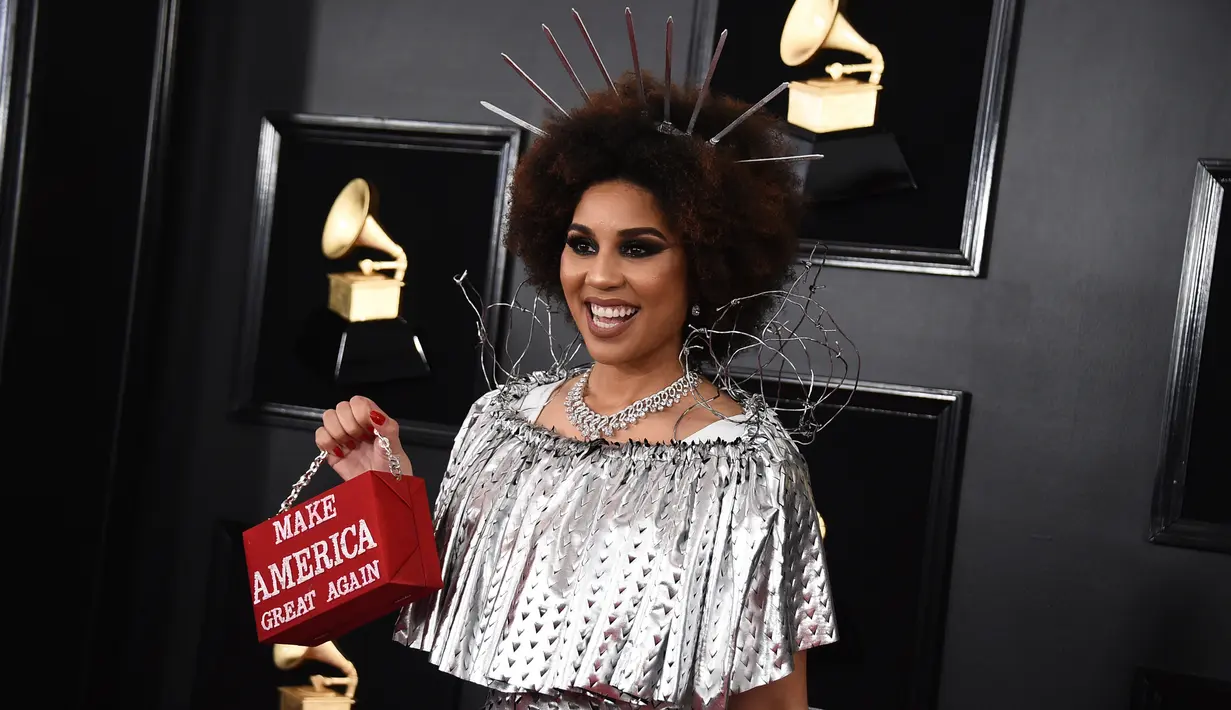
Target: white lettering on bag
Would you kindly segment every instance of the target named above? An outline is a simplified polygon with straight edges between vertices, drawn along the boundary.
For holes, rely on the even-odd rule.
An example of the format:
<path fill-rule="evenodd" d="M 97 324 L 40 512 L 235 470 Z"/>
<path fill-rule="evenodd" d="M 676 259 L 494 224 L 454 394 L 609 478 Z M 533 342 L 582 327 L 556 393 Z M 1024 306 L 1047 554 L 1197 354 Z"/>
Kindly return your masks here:
<path fill-rule="evenodd" d="M 274 520 L 275 544 L 279 544 L 318 525 L 336 517 L 337 513 L 333 493 L 286 514 L 280 520 Z"/>
<path fill-rule="evenodd" d="M 268 631 L 278 627 L 314 610 L 317 590 L 310 590 L 298 598 L 263 612 L 261 616 L 261 624 L 263 629 Z"/>
<path fill-rule="evenodd" d="M 331 602 L 338 598 L 352 593 L 379 580 L 380 578 L 379 559 L 366 564 L 358 570 L 335 580 L 329 583 L 326 603 Z"/>
<path fill-rule="evenodd" d="M 253 573 L 253 604 L 257 605 L 328 571 L 344 562 L 359 557 L 376 548 L 377 544 L 365 520 L 360 520 L 329 536 L 328 540 L 319 540 L 282 558 L 281 562 L 268 565 L 267 577 L 259 569 Z M 373 562 L 362 568 L 367 569 Z"/>

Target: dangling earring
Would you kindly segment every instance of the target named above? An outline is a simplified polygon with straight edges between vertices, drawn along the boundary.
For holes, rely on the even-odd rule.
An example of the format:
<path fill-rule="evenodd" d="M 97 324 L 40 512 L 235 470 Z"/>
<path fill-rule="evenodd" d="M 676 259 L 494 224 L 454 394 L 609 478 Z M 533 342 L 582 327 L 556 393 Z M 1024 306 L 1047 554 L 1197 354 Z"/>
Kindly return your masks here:
<path fill-rule="evenodd" d="M 696 317 L 701 314 L 701 310 L 699 304 L 694 304 L 691 308 L 690 312 L 692 316 Z"/>

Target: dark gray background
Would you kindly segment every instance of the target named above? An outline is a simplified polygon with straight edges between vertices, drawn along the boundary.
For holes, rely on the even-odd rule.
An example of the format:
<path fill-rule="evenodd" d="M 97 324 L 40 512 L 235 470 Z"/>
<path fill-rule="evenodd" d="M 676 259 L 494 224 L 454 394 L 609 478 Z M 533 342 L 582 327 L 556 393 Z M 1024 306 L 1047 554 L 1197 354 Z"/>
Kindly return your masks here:
<path fill-rule="evenodd" d="M 990 222 L 986 277 L 978 280 L 831 268 L 824 280 L 826 304 L 859 347 L 867 380 L 964 390 L 973 396 L 949 599 L 940 708 L 1126 709 L 1134 666 L 1148 665 L 1226 679 L 1231 668 L 1231 557 L 1145 543 L 1186 222 L 1197 158 L 1231 157 L 1231 3 L 1224 1 L 1023 0 Z M 104 570 L 106 662 L 114 678 L 140 678 L 142 706 L 184 708 L 192 684 L 206 590 L 211 527 L 217 518 L 258 519 L 275 507 L 314 453 L 311 431 L 242 425 L 228 418 L 252 198 L 259 116 L 274 109 L 464 122 L 497 122 L 477 104 L 483 98 L 530 119 L 541 115 L 542 104 L 498 58 L 506 50 L 564 104 L 578 100 L 537 24 L 548 21 L 576 64 L 595 77 L 564 2 L 469 2 L 184 0 L 177 54 L 175 135 L 158 250 L 140 263 L 146 340 L 135 343 L 121 391 L 134 392 L 115 453 L 114 504 L 125 506 L 106 525 L 113 551 Z M 661 66 L 661 19 L 672 12 L 677 26 L 676 76 L 683 76 L 694 9 L 692 2 L 634 3 L 646 67 Z M 578 4 L 612 71 L 627 66 L 621 3 Z M 446 451 L 412 450 L 415 469 L 435 487 Z M 407 677 L 408 708 L 420 682 Z M 86 86 L 77 88 L 101 102 L 106 96 Z"/>

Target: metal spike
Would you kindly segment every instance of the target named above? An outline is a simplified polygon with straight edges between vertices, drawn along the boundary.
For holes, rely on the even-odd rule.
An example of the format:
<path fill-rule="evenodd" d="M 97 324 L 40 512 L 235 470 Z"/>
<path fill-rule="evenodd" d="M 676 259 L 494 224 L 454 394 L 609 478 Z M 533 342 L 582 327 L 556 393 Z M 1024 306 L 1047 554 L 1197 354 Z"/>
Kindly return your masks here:
<path fill-rule="evenodd" d="M 587 45 L 601 72 L 609 88 L 614 91 L 616 87 L 604 64 L 598 51 L 579 13 L 573 8 L 572 13 L 576 22 L 580 29 Z"/>
<path fill-rule="evenodd" d="M 748 109 L 739 117 L 708 141 L 712 144 L 717 144 L 719 140 L 771 100 L 788 87 L 790 82 L 783 82 L 766 96 Z"/>
<path fill-rule="evenodd" d="M 693 112 L 685 133 L 691 135 L 707 93 L 720 56 L 727 37 L 728 31 L 724 29 L 720 35 L 704 80 Z"/>
<path fill-rule="evenodd" d="M 673 34 L 673 18 L 669 15 L 666 25 L 666 31 L 665 52 L 666 56 L 664 78 L 664 101 L 663 123 L 670 124 L 671 75 Z"/>
<path fill-rule="evenodd" d="M 644 106 L 647 102 L 644 84 L 640 66 L 634 27 L 633 16 L 630 8 L 626 7 L 625 13 L 633 64 L 633 70 L 636 75 L 640 100 Z"/>
<path fill-rule="evenodd" d="M 800 155 L 784 156 L 738 160 L 734 162 L 741 163 L 779 162 L 791 162 L 820 159 L 825 156 L 821 154 L 804 154 Z"/>
<path fill-rule="evenodd" d="M 547 133 L 539 128 L 519 118 L 508 112 L 485 101 L 480 101 L 481 105 L 485 108 L 531 132 L 541 137 L 546 137 Z"/>
<path fill-rule="evenodd" d="M 562 114 L 566 116 L 568 115 L 567 111 L 548 94 L 532 79 L 506 54 L 502 53 L 501 56 L 536 92 L 553 106 L 557 110 Z"/>
<path fill-rule="evenodd" d="M 590 103 L 590 97 L 582 84 L 567 58 L 563 52 L 551 31 L 545 23 L 542 27 L 557 56 L 563 65 L 574 84 L 579 91 L 586 102 Z"/>

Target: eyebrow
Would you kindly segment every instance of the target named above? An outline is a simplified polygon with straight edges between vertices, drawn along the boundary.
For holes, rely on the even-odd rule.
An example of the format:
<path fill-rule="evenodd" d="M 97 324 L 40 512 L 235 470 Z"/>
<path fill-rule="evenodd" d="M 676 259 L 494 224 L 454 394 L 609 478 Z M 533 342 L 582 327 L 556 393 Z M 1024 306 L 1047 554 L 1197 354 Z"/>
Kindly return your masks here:
<path fill-rule="evenodd" d="M 652 235 L 666 242 L 668 240 L 664 234 L 659 230 L 653 227 L 647 226 L 641 226 L 622 229 L 617 232 L 618 236 L 622 238 L 627 238 L 644 235 Z M 576 231 L 586 236 L 593 237 L 594 233 L 592 229 L 585 225 L 577 223 L 572 223 L 569 228 L 569 231 Z"/>

